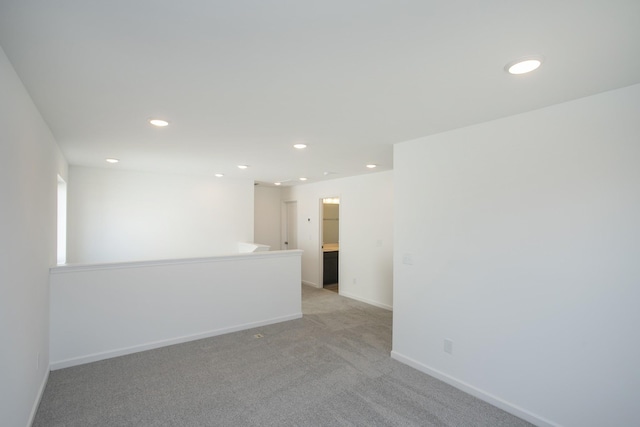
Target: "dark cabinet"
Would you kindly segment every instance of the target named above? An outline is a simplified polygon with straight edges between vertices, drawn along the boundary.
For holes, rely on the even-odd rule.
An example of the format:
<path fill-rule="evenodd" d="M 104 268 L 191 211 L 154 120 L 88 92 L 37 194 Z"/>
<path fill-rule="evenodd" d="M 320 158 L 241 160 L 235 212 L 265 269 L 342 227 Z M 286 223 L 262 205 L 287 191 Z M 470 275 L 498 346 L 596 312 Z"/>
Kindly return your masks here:
<path fill-rule="evenodd" d="M 339 251 L 332 251 L 328 252 L 324 252 L 324 257 L 323 280 L 323 285 L 338 283 L 338 269 Z"/>

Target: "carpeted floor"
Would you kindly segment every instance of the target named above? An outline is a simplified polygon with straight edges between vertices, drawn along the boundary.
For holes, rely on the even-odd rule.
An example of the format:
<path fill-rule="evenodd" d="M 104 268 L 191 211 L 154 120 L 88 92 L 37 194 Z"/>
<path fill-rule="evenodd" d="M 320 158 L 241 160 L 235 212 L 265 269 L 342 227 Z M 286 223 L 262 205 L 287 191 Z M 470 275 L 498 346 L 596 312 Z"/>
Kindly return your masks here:
<path fill-rule="evenodd" d="M 342 297 L 331 291 L 303 286 L 303 318 L 278 324 L 163 348 L 51 372 L 45 392 L 34 422 L 34 426 L 286 426 L 529 426 L 526 422 L 390 358 L 392 312 Z"/>

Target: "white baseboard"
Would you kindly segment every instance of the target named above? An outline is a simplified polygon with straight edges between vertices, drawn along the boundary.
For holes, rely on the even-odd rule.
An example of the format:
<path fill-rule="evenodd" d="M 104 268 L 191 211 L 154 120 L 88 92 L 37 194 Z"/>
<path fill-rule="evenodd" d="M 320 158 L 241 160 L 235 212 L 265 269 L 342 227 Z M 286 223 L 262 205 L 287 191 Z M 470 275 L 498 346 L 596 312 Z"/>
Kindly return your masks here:
<path fill-rule="evenodd" d="M 341 291 L 339 291 L 339 295 L 352 299 L 356 300 L 381 308 L 391 311 L 393 311 L 393 307 L 389 305 L 385 304 L 375 301 L 364 298 L 351 294 Z"/>
<path fill-rule="evenodd" d="M 308 281 L 303 280 L 302 283 L 304 285 L 310 286 L 316 288 L 321 288 L 323 287 L 319 285 L 314 282 Z"/>
<path fill-rule="evenodd" d="M 561 427 L 560 425 L 535 414 L 516 405 L 514 405 L 502 399 L 487 392 L 430 367 L 392 350 L 391 358 L 414 368 L 426 374 L 436 378 L 454 387 L 495 406 L 509 413 L 525 420 L 539 427 Z"/>
<path fill-rule="evenodd" d="M 111 358 L 153 349 L 216 336 L 239 331 L 301 318 L 302 312 L 285 316 L 269 319 L 262 321 L 248 323 L 230 327 L 184 336 L 163 340 L 148 343 L 119 349 L 106 351 L 53 362 L 49 365 L 52 371 L 69 367 L 98 361 Z"/>
<path fill-rule="evenodd" d="M 49 369 L 47 369 L 44 376 L 38 392 L 37 397 L 32 407 L 27 426 L 28 427 L 32 426 L 43 395 L 48 381 L 49 375 Z"/>

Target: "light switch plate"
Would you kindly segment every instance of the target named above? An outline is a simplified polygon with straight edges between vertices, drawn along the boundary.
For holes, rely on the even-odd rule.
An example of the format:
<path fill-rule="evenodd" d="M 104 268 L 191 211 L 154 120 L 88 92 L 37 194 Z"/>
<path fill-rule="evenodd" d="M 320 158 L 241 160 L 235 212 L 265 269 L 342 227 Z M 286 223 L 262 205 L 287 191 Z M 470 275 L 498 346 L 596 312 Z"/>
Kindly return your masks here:
<path fill-rule="evenodd" d="M 413 265 L 413 259 L 412 254 L 406 253 L 402 255 L 404 256 L 403 257 L 402 260 L 403 264 L 408 265 Z"/>
<path fill-rule="evenodd" d="M 444 352 L 450 354 L 452 354 L 453 350 L 453 344 L 452 340 L 448 339 L 444 339 Z"/>

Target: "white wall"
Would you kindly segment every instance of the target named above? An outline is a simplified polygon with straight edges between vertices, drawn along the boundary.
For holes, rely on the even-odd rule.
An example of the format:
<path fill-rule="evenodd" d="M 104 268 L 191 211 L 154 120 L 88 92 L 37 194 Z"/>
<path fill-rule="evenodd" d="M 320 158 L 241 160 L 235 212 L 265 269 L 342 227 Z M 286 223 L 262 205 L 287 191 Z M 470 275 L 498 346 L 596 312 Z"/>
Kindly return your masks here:
<path fill-rule="evenodd" d="M 257 243 L 269 245 L 272 250 L 278 250 L 282 247 L 280 243 L 281 237 L 281 198 L 282 192 L 280 188 L 260 185 L 254 187 L 255 192 L 254 213 L 254 242 Z"/>
<path fill-rule="evenodd" d="M 49 356 L 49 307 L 48 270 L 56 261 L 56 215 L 57 173 L 66 178 L 66 164 L 49 130 L 2 50 L 0 49 L 0 261 L 0 371 L 0 424 L 8 426 L 27 426 L 34 414 L 48 374 Z"/>
<path fill-rule="evenodd" d="M 392 307 L 393 222 L 392 218 L 393 202 L 393 171 L 388 171 L 295 186 L 284 189 L 283 200 L 297 200 L 298 226 L 298 248 L 303 249 L 302 266 L 302 276 L 305 283 L 322 288 L 321 271 L 321 250 L 320 213 L 322 208 L 321 199 L 328 197 L 340 197 L 340 237 L 339 268 L 340 294 L 388 309 Z"/>
<path fill-rule="evenodd" d="M 395 262 L 393 356 L 537 423 L 570 426 L 636 425 L 640 383 L 640 342 L 638 328 L 640 324 L 640 144 L 640 84 L 567 103 L 402 144 L 395 146 Z M 453 355 L 443 352 L 443 339 L 453 340 Z"/>
<path fill-rule="evenodd" d="M 51 356 L 52 370 L 164 346 L 293 319 L 301 317 L 300 251 L 275 251 L 208 258 L 143 262 L 74 267 L 64 266 L 51 269 Z"/>
<path fill-rule="evenodd" d="M 90 263 L 209 256 L 237 252 L 237 242 L 251 242 L 253 238 L 253 182 L 249 180 L 230 180 L 208 177 L 90 168 L 72 166 L 69 171 L 68 194 L 69 205 L 68 218 L 68 263 Z"/>

